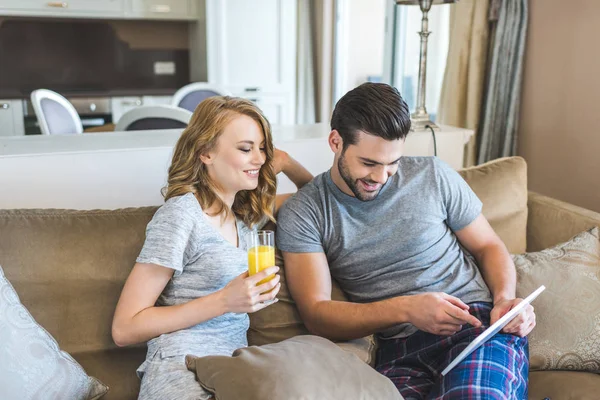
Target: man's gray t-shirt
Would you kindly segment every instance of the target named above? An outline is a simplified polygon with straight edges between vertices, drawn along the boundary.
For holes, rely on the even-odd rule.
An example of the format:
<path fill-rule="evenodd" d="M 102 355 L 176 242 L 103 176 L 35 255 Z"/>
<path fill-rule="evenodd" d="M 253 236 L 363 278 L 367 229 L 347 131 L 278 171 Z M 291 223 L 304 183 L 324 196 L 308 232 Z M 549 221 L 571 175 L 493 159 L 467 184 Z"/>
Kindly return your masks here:
<path fill-rule="evenodd" d="M 158 209 L 146 230 L 146 241 L 136 262 L 155 264 L 175 270 L 173 276 L 164 289 L 157 301 L 156 306 L 168 306 L 182 304 L 218 291 L 233 279 L 247 270 L 247 254 L 243 237 L 251 230 L 238 218 L 237 223 L 239 248 L 227 241 L 210 223 L 193 194 L 189 193 L 184 195 L 170 198 Z M 162 335 L 148 342 L 148 357 L 159 351 L 162 357 L 190 354 L 199 356 L 212 355 L 225 355 L 230 356 L 235 349 L 247 346 L 246 332 L 249 326 L 248 314 L 227 313 L 189 328 Z"/>
<path fill-rule="evenodd" d="M 363 202 L 342 192 L 333 182 L 329 171 L 318 176 L 284 204 L 278 214 L 277 245 L 282 251 L 297 253 L 325 252 L 332 277 L 338 282 L 351 301 L 362 303 L 378 301 L 397 296 L 431 292 L 443 292 L 457 297 L 466 303 L 491 300 L 490 293 L 473 258 L 463 250 L 453 232 L 466 227 L 481 213 L 482 204 L 464 180 L 445 163 L 434 157 L 401 157 L 397 174 L 388 179 L 375 200 Z M 380 333 L 381 338 L 406 337 L 417 330 L 412 324 L 401 324 Z"/>

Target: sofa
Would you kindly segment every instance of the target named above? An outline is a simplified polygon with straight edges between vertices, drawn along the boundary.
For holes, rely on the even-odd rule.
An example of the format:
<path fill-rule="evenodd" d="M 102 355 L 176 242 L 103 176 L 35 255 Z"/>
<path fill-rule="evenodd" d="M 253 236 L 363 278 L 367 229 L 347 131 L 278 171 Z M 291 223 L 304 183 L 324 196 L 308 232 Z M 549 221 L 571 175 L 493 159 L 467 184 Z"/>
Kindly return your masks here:
<path fill-rule="evenodd" d="M 134 370 L 143 362 L 146 352 L 145 345 L 118 348 L 111 339 L 111 323 L 114 310 L 123 285 L 143 244 L 146 226 L 156 210 L 155 206 L 112 210 L 21 209 L 0 210 L 0 266 L 31 314 L 86 371 L 110 387 L 103 399 L 132 399 L 137 397 L 139 382 Z M 512 253 L 535 252 L 565 241 L 581 231 L 600 225 L 600 214 L 571 205 L 527 190 L 526 162 L 520 157 L 512 157 L 459 171 L 485 205 L 483 212 Z M 279 302 L 251 316 L 251 328 L 248 334 L 250 346 L 275 342 L 307 332 L 285 285 L 285 265 L 282 269 L 282 285 Z M 529 399 L 598 399 L 600 395 L 600 374 L 580 371 L 531 371 Z M 370 337 L 338 344 L 372 365 L 376 349 L 376 341 Z M 334 284 L 334 298 L 344 299 L 344 293 Z M 548 297 L 540 296 L 539 302 L 547 301 Z"/>

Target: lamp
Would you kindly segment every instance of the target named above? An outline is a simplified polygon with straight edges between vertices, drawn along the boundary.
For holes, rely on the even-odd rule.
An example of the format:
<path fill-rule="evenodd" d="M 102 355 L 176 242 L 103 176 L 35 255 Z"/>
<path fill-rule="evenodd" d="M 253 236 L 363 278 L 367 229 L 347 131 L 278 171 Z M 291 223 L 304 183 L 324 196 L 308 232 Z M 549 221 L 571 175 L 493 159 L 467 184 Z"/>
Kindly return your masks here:
<path fill-rule="evenodd" d="M 415 131 L 422 130 L 428 125 L 437 130 L 438 128 L 430 119 L 430 117 L 426 110 L 425 102 L 426 92 L 426 75 L 427 53 L 427 45 L 428 37 L 431 32 L 428 29 L 428 13 L 433 4 L 437 4 L 454 3 L 459 0 L 396 0 L 396 5 L 419 5 L 423 15 L 422 20 L 421 31 L 418 32 L 421 38 L 420 53 L 420 59 L 418 79 L 417 104 L 416 111 L 411 116 L 411 129 Z"/>

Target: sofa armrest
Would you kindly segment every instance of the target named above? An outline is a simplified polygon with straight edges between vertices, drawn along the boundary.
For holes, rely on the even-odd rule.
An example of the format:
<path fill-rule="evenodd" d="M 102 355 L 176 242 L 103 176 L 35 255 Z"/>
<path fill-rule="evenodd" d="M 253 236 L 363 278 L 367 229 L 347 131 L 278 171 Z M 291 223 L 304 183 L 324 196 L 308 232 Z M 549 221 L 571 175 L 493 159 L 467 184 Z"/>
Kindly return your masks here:
<path fill-rule="evenodd" d="M 575 235 L 585 230 L 590 229 L 595 226 L 600 226 L 600 213 L 596 212 L 561 201 L 530 191 L 528 195 L 527 249 L 528 253 L 542 250 L 568 240 Z"/>

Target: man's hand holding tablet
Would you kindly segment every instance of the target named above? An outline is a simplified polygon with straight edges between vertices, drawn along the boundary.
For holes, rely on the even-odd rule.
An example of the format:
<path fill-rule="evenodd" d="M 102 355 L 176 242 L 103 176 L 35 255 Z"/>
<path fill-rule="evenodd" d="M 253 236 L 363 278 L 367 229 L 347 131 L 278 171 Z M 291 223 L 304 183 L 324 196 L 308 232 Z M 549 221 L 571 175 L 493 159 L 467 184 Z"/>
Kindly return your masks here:
<path fill-rule="evenodd" d="M 440 374 L 445 375 L 457 365 L 475 350 L 501 330 L 516 318 L 544 289 L 545 291 L 545 286 L 542 285 L 525 299 L 519 302 L 511 309 L 494 323 L 465 348 Z M 514 324 L 512 329 L 521 332 L 520 324 Z"/>

